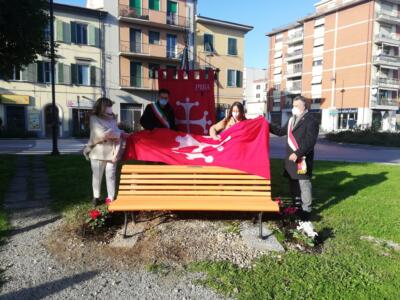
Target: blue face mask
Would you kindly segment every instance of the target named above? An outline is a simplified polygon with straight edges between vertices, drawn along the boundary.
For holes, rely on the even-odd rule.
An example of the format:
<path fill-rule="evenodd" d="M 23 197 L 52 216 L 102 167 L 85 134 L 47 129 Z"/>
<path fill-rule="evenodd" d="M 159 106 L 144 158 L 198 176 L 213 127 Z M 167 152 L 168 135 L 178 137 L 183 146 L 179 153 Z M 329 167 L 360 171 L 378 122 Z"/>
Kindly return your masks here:
<path fill-rule="evenodd" d="M 162 98 L 159 100 L 160 105 L 163 106 L 164 106 L 168 103 L 168 99 Z"/>

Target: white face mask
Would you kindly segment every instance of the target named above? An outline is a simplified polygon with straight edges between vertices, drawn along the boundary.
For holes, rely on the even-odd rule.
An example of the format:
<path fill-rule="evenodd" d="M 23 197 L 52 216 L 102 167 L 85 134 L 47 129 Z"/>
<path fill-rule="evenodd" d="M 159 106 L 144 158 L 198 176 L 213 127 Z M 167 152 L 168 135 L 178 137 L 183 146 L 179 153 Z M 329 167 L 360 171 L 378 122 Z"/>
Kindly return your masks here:
<path fill-rule="evenodd" d="M 301 115 L 301 112 L 299 108 L 295 107 L 293 107 L 292 109 L 292 113 L 294 116 L 298 116 Z"/>
<path fill-rule="evenodd" d="M 109 116 L 113 116 L 113 111 L 111 106 L 107 107 L 106 106 L 105 113 L 105 114 Z"/>
<path fill-rule="evenodd" d="M 237 112 L 232 112 L 232 116 L 236 121 L 239 115 L 239 113 Z"/>

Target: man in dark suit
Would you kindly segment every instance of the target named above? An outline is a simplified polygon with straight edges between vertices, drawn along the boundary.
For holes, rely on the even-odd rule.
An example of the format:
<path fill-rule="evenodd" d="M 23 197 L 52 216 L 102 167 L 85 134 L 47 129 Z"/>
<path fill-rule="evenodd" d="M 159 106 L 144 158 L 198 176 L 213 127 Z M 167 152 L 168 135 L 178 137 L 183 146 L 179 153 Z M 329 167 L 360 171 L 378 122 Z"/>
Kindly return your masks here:
<path fill-rule="evenodd" d="M 160 89 L 158 95 L 158 99 L 156 103 L 152 103 L 147 105 L 143 114 L 140 119 L 140 123 L 144 129 L 148 130 L 152 130 L 158 128 L 168 128 L 176 131 L 175 118 L 174 112 L 172 107 L 169 103 L 169 91 L 166 89 Z"/>
<path fill-rule="evenodd" d="M 270 123 L 270 132 L 279 136 L 288 136 L 286 148 L 286 155 L 284 167 L 284 173 L 289 179 L 290 190 L 295 204 L 301 202 L 301 207 L 300 216 L 303 220 L 307 220 L 311 211 L 312 197 L 312 186 L 311 182 L 314 154 L 314 147 L 317 140 L 319 129 L 319 124 L 307 110 L 305 99 L 301 96 L 296 96 L 293 101 L 292 116 L 284 127 L 277 126 Z"/>

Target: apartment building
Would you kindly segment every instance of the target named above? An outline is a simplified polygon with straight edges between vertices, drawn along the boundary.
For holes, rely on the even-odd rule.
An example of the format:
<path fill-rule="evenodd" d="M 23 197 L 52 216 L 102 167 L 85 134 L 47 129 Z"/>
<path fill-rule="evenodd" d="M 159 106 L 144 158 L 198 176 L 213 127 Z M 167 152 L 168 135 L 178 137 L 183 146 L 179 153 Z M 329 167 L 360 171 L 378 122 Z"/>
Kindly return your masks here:
<path fill-rule="evenodd" d="M 243 78 L 244 92 L 243 96 L 246 112 L 246 118 L 254 118 L 260 116 L 268 117 L 267 104 L 267 87 L 268 83 L 267 76 L 267 69 L 253 68 L 245 67 L 244 70 L 244 80 Z"/>
<path fill-rule="evenodd" d="M 210 68 L 219 69 L 218 80 L 215 87 L 215 97 L 219 119 L 223 116 L 226 110 L 233 102 L 238 101 L 243 102 L 243 78 L 244 62 L 245 40 L 245 34 L 252 30 L 252 26 L 229 22 L 197 15 L 196 18 L 196 68 L 205 69 Z"/>
<path fill-rule="evenodd" d="M 321 121 L 321 128 L 326 131 L 341 130 L 358 127 L 373 127 L 392 131 L 396 129 L 396 119 L 399 115 L 399 93 L 400 85 L 399 76 L 400 58 L 399 54 L 400 38 L 400 29 L 399 0 L 323 0 L 315 4 L 316 12 L 289 25 L 275 30 L 267 34 L 270 38 L 269 61 L 269 110 L 272 120 L 284 124 L 291 114 L 292 99 L 300 93 L 308 99 L 310 111 Z"/>
<path fill-rule="evenodd" d="M 105 47 L 105 66 L 106 94 L 115 102 L 114 111 L 118 114 L 119 118 L 126 126 L 136 130 L 140 129 L 139 118 L 145 106 L 156 99 L 158 87 L 157 69 L 177 69 L 181 62 L 184 48 L 187 44 L 189 56 L 188 60 L 192 67 L 194 58 L 194 18 L 197 0 L 88 0 L 87 7 L 101 9 L 108 12 L 108 16 L 105 21 L 105 33 L 107 40 Z"/>
<path fill-rule="evenodd" d="M 56 93 L 56 108 L 58 116 L 60 137 L 79 136 L 87 134 L 89 129 L 88 113 L 92 108 L 94 101 L 102 95 L 103 77 L 101 72 L 103 65 L 103 48 L 102 25 L 106 12 L 68 5 L 54 4 L 55 28 L 55 39 L 58 46 L 56 50 L 57 58 L 55 71 Z M 27 66 L 21 70 L 15 69 L 9 81 L 0 80 L 0 117 L 3 121 L 4 130 L 10 136 L 16 136 L 27 135 L 41 137 L 50 137 L 52 132 L 51 79 L 50 62 L 49 58 L 39 56 L 36 62 Z M 50 37 L 50 25 L 46 30 L 46 35 Z"/>

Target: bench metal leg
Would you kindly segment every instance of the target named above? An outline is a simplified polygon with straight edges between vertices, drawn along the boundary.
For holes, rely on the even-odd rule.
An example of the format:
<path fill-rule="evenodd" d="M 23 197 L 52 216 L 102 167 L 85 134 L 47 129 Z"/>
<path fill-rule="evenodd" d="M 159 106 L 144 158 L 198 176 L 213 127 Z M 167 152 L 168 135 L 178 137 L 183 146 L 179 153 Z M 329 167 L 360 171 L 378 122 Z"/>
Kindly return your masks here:
<path fill-rule="evenodd" d="M 262 224 L 262 220 L 263 212 L 260 212 L 259 215 L 259 235 L 260 239 L 263 239 L 263 235 Z"/>
<path fill-rule="evenodd" d="M 123 237 L 126 238 L 127 227 L 128 221 L 128 214 L 126 211 L 124 214 L 124 232 Z"/>
<path fill-rule="evenodd" d="M 136 216 L 135 212 L 132 212 L 131 215 L 132 220 L 135 225 L 136 223 Z"/>

